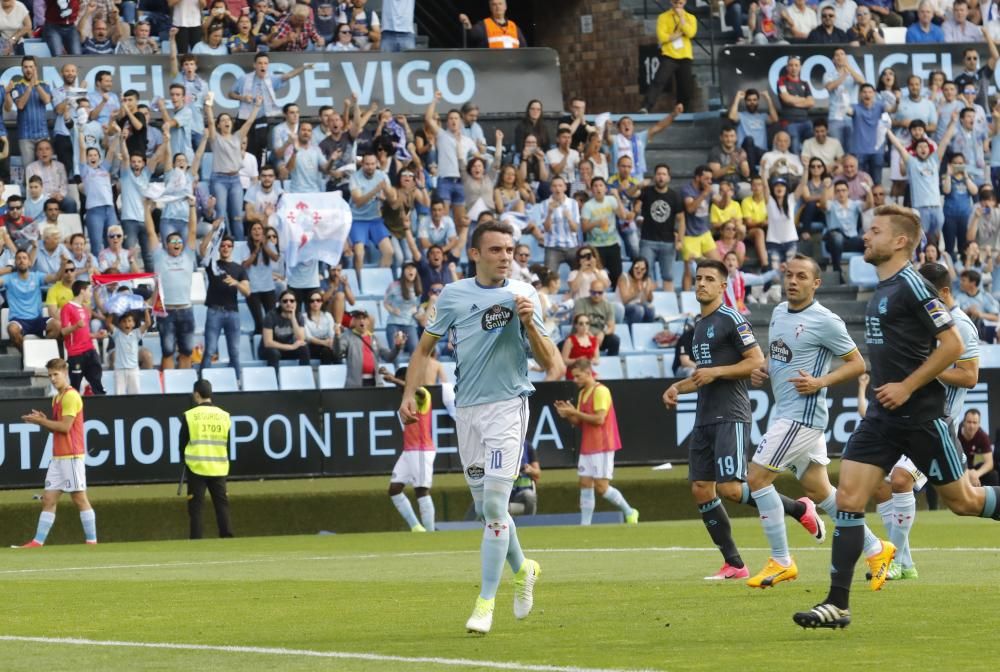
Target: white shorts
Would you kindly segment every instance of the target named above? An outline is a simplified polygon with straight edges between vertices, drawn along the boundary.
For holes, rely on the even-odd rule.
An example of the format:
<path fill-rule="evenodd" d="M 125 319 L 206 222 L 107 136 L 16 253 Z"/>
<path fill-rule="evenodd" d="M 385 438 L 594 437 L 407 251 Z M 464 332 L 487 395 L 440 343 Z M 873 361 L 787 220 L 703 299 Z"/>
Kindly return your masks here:
<path fill-rule="evenodd" d="M 481 485 L 485 477 L 514 481 L 520 470 L 524 439 L 527 429 L 529 409 L 527 397 L 517 397 L 513 399 L 471 406 L 456 408 L 456 429 L 461 462 L 467 483 L 471 486 Z"/>
<path fill-rule="evenodd" d="M 923 489 L 928 480 L 926 475 L 916 467 L 916 466 L 907 456 L 902 456 L 893 467 L 893 470 L 897 469 L 901 469 L 910 474 L 914 481 L 914 492 L 919 491 Z M 886 475 L 885 481 L 890 483 L 891 477 L 891 473 Z"/>
<path fill-rule="evenodd" d="M 614 451 L 600 452 L 602 453 L 584 454 L 579 456 L 578 467 L 578 476 L 596 479 L 612 480 L 614 471 Z"/>
<path fill-rule="evenodd" d="M 427 451 L 409 450 L 401 453 L 392 471 L 391 483 L 400 483 L 418 488 L 431 488 L 433 478 L 433 463 L 436 455 L 436 451 Z"/>
<path fill-rule="evenodd" d="M 140 389 L 139 378 L 139 369 L 115 369 L 114 373 L 115 395 L 135 394 L 139 394 Z"/>
<path fill-rule="evenodd" d="M 801 478 L 812 463 L 827 465 L 830 461 L 827 455 L 827 446 L 823 430 L 807 427 L 799 423 L 786 419 L 777 419 L 771 424 L 753 456 L 752 462 L 774 472 L 791 471 L 797 478 Z"/>
<path fill-rule="evenodd" d="M 86 485 L 85 466 L 83 457 L 77 458 L 51 459 L 45 478 L 45 490 L 58 490 L 64 492 L 71 492 L 86 491 Z"/>

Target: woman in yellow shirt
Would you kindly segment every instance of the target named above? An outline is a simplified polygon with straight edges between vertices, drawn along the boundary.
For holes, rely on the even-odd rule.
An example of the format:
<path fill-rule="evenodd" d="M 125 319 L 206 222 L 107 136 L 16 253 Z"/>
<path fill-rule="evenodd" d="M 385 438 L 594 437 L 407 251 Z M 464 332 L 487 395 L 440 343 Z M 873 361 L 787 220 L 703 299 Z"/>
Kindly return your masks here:
<path fill-rule="evenodd" d="M 751 195 L 743 199 L 741 205 L 742 223 L 745 228 L 745 236 L 754 246 L 762 267 L 768 267 L 768 256 L 766 248 L 767 210 L 767 196 L 764 181 L 760 176 L 754 176 L 751 181 Z"/>

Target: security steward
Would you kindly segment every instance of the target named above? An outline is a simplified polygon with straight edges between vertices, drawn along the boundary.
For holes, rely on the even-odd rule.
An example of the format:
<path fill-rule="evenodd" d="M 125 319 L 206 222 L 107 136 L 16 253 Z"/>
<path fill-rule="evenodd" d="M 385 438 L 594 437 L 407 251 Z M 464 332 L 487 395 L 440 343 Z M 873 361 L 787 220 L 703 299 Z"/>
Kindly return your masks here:
<path fill-rule="evenodd" d="M 220 537 L 226 538 L 234 536 L 231 528 L 226 487 L 226 477 L 229 472 L 229 436 L 231 425 L 230 414 L 213 404 L 211 382 L 203 379 L 195 382 L 193 389 L 194 407 L 184 413 L 185 419 L 180 432 L 179 445 L 184 445 L 185 473 L 188 483 L 188 511 L 190 519 L 190 539 L 203 538 L 202 510 L 206 489 L 210 492 L 215 512 Z"/>

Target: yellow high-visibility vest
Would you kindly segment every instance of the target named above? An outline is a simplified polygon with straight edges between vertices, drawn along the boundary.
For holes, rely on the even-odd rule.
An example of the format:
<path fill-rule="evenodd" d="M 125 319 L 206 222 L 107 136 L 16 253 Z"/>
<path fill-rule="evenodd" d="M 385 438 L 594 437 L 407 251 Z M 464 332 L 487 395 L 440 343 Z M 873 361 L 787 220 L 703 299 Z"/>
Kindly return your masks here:
<path fill-rule="evenodd" d="M 225 476 L 229 474 L 228 440 L 231 423 L 230 415 L 219 407 L 205 405 L 192 408 L 184 413 L 189 431 L 189 442 L 184 450 L 185 463 L 192 472 L 198 475 L 212 477 Z"/>

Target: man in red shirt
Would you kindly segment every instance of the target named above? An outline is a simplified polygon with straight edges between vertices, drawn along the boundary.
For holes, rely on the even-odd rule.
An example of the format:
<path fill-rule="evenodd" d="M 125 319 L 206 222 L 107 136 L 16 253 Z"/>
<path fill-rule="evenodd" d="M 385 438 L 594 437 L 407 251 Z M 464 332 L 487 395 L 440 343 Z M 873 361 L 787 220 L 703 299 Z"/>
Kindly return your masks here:
<path fill-rule="evenodd" d="M 69 492 L 73 501 L 78 506 L 87 544 L 97 544 L 96 519 L 86 494 L 86 484 L 84 460 L 86 455 L 82 397 L 69 383 L 67 362 L 57 358 L 49 361 L 46 366 L 49 379 L 56 392 L 52 404 L 53 416 L 50 420 L 42 411 L 34 410 L 21 418 L 24 422 L 37 425 L 52 432 L 52 456 L 45 479 L 45 488 L 42 501 L 43 509 L 40 515 L 35 537 L 19 548 L 35 548 L 43 546 L 54 521 L 58 501 L 63 492 Z"/>
<path fill-rule="evenodd" d="M 102 373 L 102 366 L 93 342 L 90 328 L 92 293 L 90 282 L 78 280 L 72 284 L 73 300 L 63 306 L 60 312 L 60 324 L 70 370 L 69 374 L 71 386 L 78 389 L 85 377 L 96 395 L 105 395 L 101 379 Z M 107 335 L 103 329 L 93 336 L 101 339 Z"/>
<path fill-rule="evenodd" d="M 975 409 L 968 409 L 964 416 L 959 433 L 959 439 L 966 457 L 968 474 L 973 485 L 994 486 L 1000 485 L 1000 477 L 994 457 L 993 450 L 988 434 L 981 427 L 981 413 Z M 980 463 L 976 464 L 977 457 L 983 459 Z"/>

